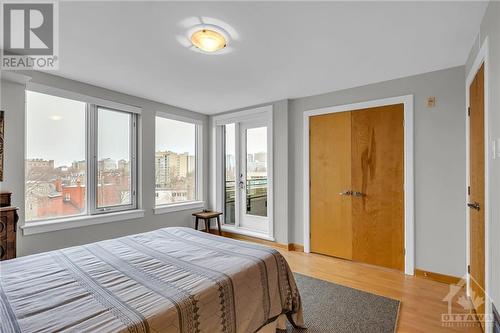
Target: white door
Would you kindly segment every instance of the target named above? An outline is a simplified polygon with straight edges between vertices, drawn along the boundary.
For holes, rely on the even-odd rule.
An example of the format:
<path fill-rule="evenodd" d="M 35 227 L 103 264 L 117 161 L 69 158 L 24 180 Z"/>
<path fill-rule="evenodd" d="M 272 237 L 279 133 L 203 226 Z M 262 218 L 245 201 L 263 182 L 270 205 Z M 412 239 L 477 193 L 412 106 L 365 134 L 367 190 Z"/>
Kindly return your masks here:
<path fill-rule="evenodd" d="M 254 120 L 239 123 L 240 147 L 239 159 L 240 157 L 237 192 L 239 190 L 239 213 L 239 227 L 253 231 L 268 234 L 269 232 L 269 211 L 268 207 L 269 187 L 269 161 L 268 156 L 269 149 L 268 126 L 266 120 Z"/>

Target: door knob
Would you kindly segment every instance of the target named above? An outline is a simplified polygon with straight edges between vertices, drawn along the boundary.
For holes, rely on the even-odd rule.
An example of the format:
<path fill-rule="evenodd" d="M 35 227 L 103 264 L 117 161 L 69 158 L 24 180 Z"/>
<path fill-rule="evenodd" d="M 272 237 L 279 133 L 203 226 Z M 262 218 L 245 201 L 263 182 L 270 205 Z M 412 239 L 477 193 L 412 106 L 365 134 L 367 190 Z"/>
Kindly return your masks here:
<path fill-rule="evenodd" d="M 467 206 L 472 209 L 475 209 L 479 211 L 480 209 L 480 204 L 478 202 L 474 202 L 472 203 L 467 203 Z"/>
<path fill-rule="evenodd" d="M 361 192 L 357 191 L 354 191 L 353 190 L 352 195 L 356 197 L 361 197 L 365 195 Z"/>
<path fill-rule="evenodd" d="M 348 196 L 352 195 L 352 191 L 348 190 L 350 191 L 340 192 L 339 195 L 344 196 Z"/>

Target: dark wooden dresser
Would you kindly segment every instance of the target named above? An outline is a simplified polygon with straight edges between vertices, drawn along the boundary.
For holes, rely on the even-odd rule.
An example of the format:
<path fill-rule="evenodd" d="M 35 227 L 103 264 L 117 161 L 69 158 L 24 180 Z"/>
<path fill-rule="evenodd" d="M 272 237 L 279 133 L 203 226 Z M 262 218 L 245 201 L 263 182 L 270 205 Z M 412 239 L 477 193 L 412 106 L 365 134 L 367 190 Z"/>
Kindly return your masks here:
<path fill-rule="evenodd" d="M 11 259 L 16 257 L 16 235 L 17 223 L 19 218 L 17 212 L 19 208 L 11 206 L 11 192 L 0 192 L 0 260 L 4 260 Z"/>

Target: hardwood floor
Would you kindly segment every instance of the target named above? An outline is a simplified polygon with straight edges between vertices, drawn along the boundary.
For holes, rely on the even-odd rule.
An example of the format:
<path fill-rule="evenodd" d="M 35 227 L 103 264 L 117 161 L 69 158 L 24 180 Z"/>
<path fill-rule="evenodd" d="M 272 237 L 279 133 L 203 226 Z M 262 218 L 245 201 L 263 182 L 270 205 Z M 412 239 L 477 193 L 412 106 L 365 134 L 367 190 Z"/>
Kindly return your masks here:
<path fill-rule="evenodd" d="M 482 332 L 477 323 L 472 327 L 443 327 L 441 321 L 441 314 L 448 313 L 448 303 L 443 301 L 449 291 L 449 285 L 417 277 L 405 275 L 398 271 L 357 263 L 316 254 L 308 254 L 301 252 L 288 251 L 284 249 L 278 248 L 290 265 L 293 271 L 299 273 L 346 286 L 384 296 L 400 300 L 401 306 L 398 323 L 398 332 Z M 460 296 L 465 294 L 463 290 L 454 298 L 452 313 L 464 313 L 463 307 L 457 303 Z"/>

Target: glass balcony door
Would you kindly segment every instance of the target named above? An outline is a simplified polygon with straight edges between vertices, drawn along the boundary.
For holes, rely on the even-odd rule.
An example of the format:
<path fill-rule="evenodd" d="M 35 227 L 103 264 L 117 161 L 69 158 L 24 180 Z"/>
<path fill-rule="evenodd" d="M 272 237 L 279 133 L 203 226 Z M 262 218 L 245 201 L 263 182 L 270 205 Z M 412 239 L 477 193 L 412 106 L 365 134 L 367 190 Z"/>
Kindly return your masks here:
<path fill-rule="evenodd" d="M 272 220 L 272 123 L 269 116 L 262 113 L 254 116 L 248 116 L 240 121 L 228 122 L 222 125 L 221 137 L 222 145 L 221 160 L 222 172 L 221 177 L 222 193 L 218 194 L 222 200 L 221 208 L 224 213 L 224 225 L 227 230 L 238 232 L 248 235 L 267 238 L 272 238 L 273 227 Z"/>
<path fill-rule="evenodd" d="M 268 233 L 269 229 L 268 208 L 268 129 L 265 121 L 249 121 L 240 123 L 239 129 L 240 141 L 239 167 L 237 192 L 239 192 L 239 227 L 257 232 Z"/>
<path fill-rule="evenodd" d="M 239 126 L 234 123 L 223 125 L 224 145 L 224 187 L 223 185 L 224 193 L 224 224 L 227 225 L 236 226 L 238 201 L 239 195 L 237 190 L 236 181 L 239 174 L 236 146 L 236 134 L 238 131 Z"/>

